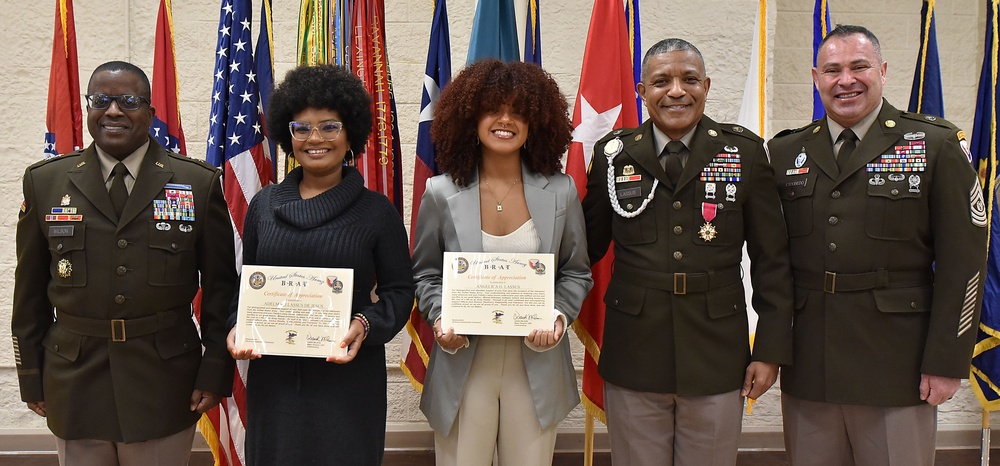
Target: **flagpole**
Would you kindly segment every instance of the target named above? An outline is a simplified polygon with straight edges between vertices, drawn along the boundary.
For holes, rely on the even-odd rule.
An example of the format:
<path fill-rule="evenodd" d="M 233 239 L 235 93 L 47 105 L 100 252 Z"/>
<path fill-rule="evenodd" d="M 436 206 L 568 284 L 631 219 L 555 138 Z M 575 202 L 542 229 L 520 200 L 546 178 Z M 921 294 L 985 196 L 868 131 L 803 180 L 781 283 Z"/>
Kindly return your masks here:
<path fill-rule="evenodd" d="M 585 426 L 585 441 L 584 462 L 584 466 L 593 466 L 594 442 L 594 415 L 588 410 L 587 410 Z"/>
<path fill-rule="evenodd" d="M 990 426 L 990 412 L 983 408 L 982 413 L 982 422 L 981 455 L 981 466 L 989 466 L 990 454 L 990 435 L 991 431 Z"/>

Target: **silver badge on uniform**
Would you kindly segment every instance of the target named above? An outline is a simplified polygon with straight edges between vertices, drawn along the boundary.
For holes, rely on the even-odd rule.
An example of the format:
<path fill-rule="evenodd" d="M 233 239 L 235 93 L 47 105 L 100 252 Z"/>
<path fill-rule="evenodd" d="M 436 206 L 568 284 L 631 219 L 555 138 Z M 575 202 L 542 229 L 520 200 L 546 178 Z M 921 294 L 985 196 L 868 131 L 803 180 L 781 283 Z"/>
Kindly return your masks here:
<path fill-rule="evenodd" d="M 620 153 L 623 148 L 623 144 L 620 139 L 616 138 L 607 142 L 604 149 L 605 156 L 613 157 Z"/>
<path fill-rule="evenodd" d="M 165 222 L 158 222 L 155 226 L 157 230 L 162 231 L 168 231 L 171 229 L 171 225 L 169 223 Z"/>
<path fill-rule="evenodd" d="M 732 146 L 726 145 L 724 148 L 725 151 L 729 153 L 737 153 L 739 150 L 740 149 L 736 146 Z"/>
<path fill-rule="evenodd" d="M 807 159 L 807 155 L 805 152 L 805 148 L 802 148 L 802 150 L 797 156 L 794 161 L 794 164 L 796 168 L 800 168 L 803 166 Z"/>
<path fill-rule="evenodd" d="M 716 183 L 706 183 L 705 188 L 705 199 L 716 199 Z"/>
<path fill-rule="evenodd" d="M 70 205 L 71 201 L 71 199 L 70 195 L 66 194 L 61 199 L 60 205 L 62 206 L 66 206 Z"/>
<path fill-rule="evenodd" d="M 924 132 L 909 132 L 904 134 L 904 139 L 908 141 L 913 141 L 922 140 L 926 137 Z"/>
<path fill-rule="evenodd" d="M 919 193 L 920 191 L 919 187 L 921 183 L 921 180 L 919 175 L 914 174 L 909 176 L 908 180 L 909 186 L 909 192 L 914 193 Z"/>
<path fill-rule="evenodd" d="M 889 181 L 898 182 L 902 181 L 905 179 L 905 175 L 901 173 L 892 173 L 888 175 L 888 179 Z"/>
<path fill-rule="evenodd" d="M 726 186 L 726 201 L 731 202 L 736 202 L 736 196 L 737 188 L 735 184 L 729 183 Z"/>
<path fill-rule="evenodd" d="M 625 165 L 622 171 L 622 175 L 626 175 L 626 176 L 630 175 L 634 175 L 635 171 L 633 165 Z"/>
<path fill-rule="evenodd" d="M 868 182 L 869 182 L 870 185 L 875 186 L 881 186 L 885 184 L 886 180 L 882 178 L 880 174 L 875 174 L 874 177 L 870 178 Z"/>
<path fill-rule="evenodd" d="M 193 226 L 191 225 L 186 224 L 182 224 L 178 227 L 181 232 L 188 233 L 192 231 L 193 231 Z"/>

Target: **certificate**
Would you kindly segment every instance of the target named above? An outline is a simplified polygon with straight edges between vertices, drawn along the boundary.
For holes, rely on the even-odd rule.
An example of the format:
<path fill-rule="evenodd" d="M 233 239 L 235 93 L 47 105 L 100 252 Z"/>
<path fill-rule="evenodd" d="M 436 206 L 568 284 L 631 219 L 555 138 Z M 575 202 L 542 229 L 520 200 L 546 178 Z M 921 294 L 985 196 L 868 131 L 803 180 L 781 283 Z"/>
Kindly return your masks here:
<path fill-rule="evenodd" d="M 340 344 L 350 326 L 353 292 L 353 269 L 243 265 L 242 270 L 236 329 L 236 346 L 242 348 L 252 347 L 257 354 L 317 357 L 342 356 L 347 354 L 347 348 L 341 348 Z"/>
<path fill-rule="evenodd" d="M 456 334 L 477 335 L 525 336 L 535 329 L 552 330 L 554 319 L 554 277 L 556 270 L 553 253 L 483 253 L 445 252 L 443 270 L 442 329 L 454 328 Z"/>

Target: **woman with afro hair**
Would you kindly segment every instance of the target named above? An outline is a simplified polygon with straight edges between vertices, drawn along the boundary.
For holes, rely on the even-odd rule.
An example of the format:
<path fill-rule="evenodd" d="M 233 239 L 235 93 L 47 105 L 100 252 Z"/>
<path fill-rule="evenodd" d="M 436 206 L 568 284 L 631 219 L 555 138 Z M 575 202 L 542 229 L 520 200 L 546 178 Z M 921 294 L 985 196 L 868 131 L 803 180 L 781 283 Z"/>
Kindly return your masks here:
<path fill-rule="evenodd" d="M 572 138 L 567 102 L 550 75 L 534 64 L 488 60 L 473 63 L 445 88 L 437 105 L 431 132 L 437 151 L 436 161 L 443 174 L 427 180 L 415 228 L 414 271 L 420 310 L 436 334 L 420 405 L 434 431 L 437 465 L 490 465 L 496 450 L 501 465 L 551 465 L 558 424 L 580 401 L 566 332 L 593 284 L 589 267 L 583 213 L 573 179 L 561 173 L 561 158 Z M 534 330 L 526 337 L 461 335 L 441 326 L 443 251 L 469 252 L 552 253 L 555 259 L 555 306 L 549 331 Z"/>
<path fill-rule="evenodd" d="M 400 216 L 385 196 L 366 190 L 361 174 L 350 163 L 363 149 L 372 129 L 371 100 L 360 81 L 343 68 L 330 65 L 296 67 L 274 91 L 266 122 L 279 146 L 300 164 L 280 184 L 266 186 L 252 199 L 244 222 L 243 264 L 354 269 L 352 320 L 340 347 L 347 347 L 347 355 L 316 358 L 261 355 L 248 348 L 236 348 L 234 334 L 230 332 L 229 349 L 236 359 L 251 359 L 247 380 L 246 465 L 328 465 L 381 465 L 384 448 L 387 404 L 385 346 L 405 324 L 413 302 L 414 288 L 406 234 Z M 373 303 L 371 292 L 377 282 L 378 301 Z M 235 305 L 229 325 L 236 322 Z"/>

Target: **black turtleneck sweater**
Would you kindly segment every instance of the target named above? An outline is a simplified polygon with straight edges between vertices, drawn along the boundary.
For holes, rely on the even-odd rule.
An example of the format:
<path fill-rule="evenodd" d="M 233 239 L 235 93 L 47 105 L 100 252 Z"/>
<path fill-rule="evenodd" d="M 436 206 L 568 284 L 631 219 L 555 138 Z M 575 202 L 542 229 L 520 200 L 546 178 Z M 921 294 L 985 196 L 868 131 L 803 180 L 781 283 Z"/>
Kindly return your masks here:
<path fill-rule="evenodd" d="M 352 313 L 363 313 L 370 323 L 370 332 L 354 361 L 341 365 L 314 358 L 266 356 L 251 362 L 247 382 L 247 432 L 246 449 L 248 465 L 294 464 L 329 464 L 380 465 L 384 446 L 387 401 L 384 345 L 404 326 L 413 303 L 414 291 L 406 233 L 399 215 L 385 196 L 367 190 L 357 169 L 345 167 L 342 183 L 315 197 L 303 200 L 298 191 L 303 172 L 301 167 L 288 174 L 281 184 L 267 186 L 252 199 L 245 221 L 243 263 L 259 265 L 354 268 L 354 292 Z M 377 279 L 378 303 L 372 303 L 371 292 Z"/>

